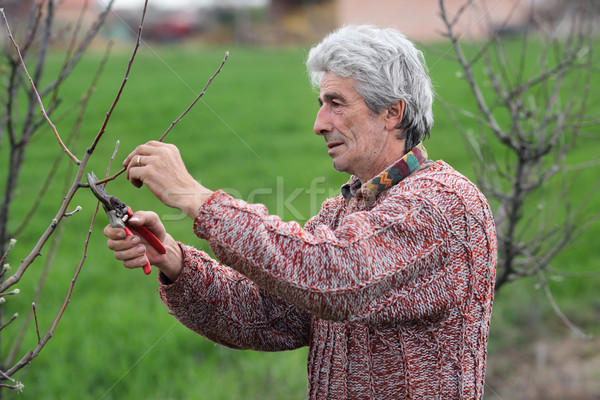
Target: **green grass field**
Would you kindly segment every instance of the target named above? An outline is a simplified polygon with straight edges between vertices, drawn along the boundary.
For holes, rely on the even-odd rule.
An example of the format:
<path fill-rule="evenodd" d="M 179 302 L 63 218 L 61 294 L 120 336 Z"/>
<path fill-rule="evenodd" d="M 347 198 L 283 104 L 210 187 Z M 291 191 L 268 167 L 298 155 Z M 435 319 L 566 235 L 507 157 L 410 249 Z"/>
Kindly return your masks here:
<path fill-rule="evenodd" d="M 123 270 L 107 249 L 101 231 L 107 218 L 100 212 L 92 237 L 85 264 L 66 312 L 54 336 L 38 358 L 18 375 L 26 387 L 15 399 L 157 399 L 302 399 L 306 389 L 305 350 L 277 353 L 240 352 L 217 346 L 176 323 L 159 300 L 156 279 L 137 271 Z M 178 145 L 190 172 L 208 188 L 223 188 L 241 198 L 263 203 L 274 213 L 303 222 L 314 214 L 325 197 L 334 196 L 347 177 L 333 170 L 322 139 L 313 134 L 312 127 L 317 107 L 316 93 L 309 85 L 303 64 L 308 49 L 280 49 L 230 48 L 230 59 L 198 105 L 176 126 L 166 141 Z M 144 45 L 141 49 L 124 93 L 89 167 L 99 175 L 104 174 L 117 140 L 121 141 L 116 165 L 138 144 L 159 137 L 200 91 L 219 64 L 226 49 L 192 47 L 164 48 Z M 490 345 L 490 358 L 500 357 L 505 346 L 526 345 L 529 334 L 563 335 L 569 333 L 530 278 L 503 288 L 496 300 Z M 551 284 L 557 300 L 571 318 L 591 333 L 600 332 L 595 322 L 600 315 L 597 266 L 599 225 L 595 224 L 553 263 L 557 269 L 584 275 Z M 40 329 L 46 332 L 62 303 L 82 254 L 85 237 L 96 204 L 88 190 L 79 190 L 71 208 L 81 204 L 83 210 L 65 221 L 64 237 L 37 306 Z M 31 145 L 11 214 L 11 229 L 15 229 L 35 199 L 49 165 L 60 152 L 51 131 L 45 130 Z M 76 153 L 81 156 L 98 129 L 122 79 L 129 56 L 129 48 L 115 48 L 88 109 Z M 107 187 L 134 208 L 156 210 L 174 237 L 207 250 L 207 246 L 193 236 L 190 220 L 163 206 L 146 189 L 137 190 L 122 177 Z M 469 151 L 440 103 L 435 107 L 436 123 L 430 139 L 426 144 L 431 158 L 445 160 L 473 179 Z M 22 233 L 8 261 L 15 269 L 54 216 L 64 193 L 64 178 L 68 162 L 65 156 L 55 184 L 27 229 Z M 22 293 L 9 297 L 4 314 L 20 313 L 21 317 L 2 333 L 2 356 L 4 360 L 29 310 L 48 251 L 48 247 L 18 285 Z M 431 53 L 427 58 L 438 94 L 456 105 L 470 96 L 465 83 L 456 77 L 457 67 Z M 64 111 L 84 93 L 102 54 L 90 52 L 61 89 Z M 597 132 L 585 137 L 572 155 L 573 159 L 589 160 L 596 157 L 600 141 Z M 574 190 L 582 192 L 596 183 L 598 167 L 578 175 Z M 18 358 L 35 345 L 38 337 L 30 326 Z M 67 135 L 72 123 L 73 115 L 56 121 L 60 132 Z M 3 144 L 0 154 L 4 176 L 7 144 Z M 59 55 L 52 55 L 52 68 L 60 64 Z M 593 201 L 597 210 L 600 203 L 596 195 Z"/>

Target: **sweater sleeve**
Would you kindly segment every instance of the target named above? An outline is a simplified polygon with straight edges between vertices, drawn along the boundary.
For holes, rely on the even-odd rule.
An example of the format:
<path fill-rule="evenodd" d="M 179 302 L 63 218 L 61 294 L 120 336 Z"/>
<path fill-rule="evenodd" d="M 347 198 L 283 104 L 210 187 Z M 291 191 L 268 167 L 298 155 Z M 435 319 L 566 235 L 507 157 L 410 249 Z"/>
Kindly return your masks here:
<path fill-rule="evenodd" d="M 468 295 L 469 282 L 474 273 L 470 255 L 470 245 L 465 238 L 470 235 L 464 221 L 458 226 L 453 226 L 452 217 L 463 218 L 467 207 L 456 192 L 442 187 L 427 188 L 408 193 L 396 191 L 370 211 L 355 212 L 344 217 L 336 230 L 323 224 L 315 226 L 310 233 L 295 222 L 286 223 L 268 213 L 264 206 L 250 204 L 233 198 L 223 192 L 216 192 L 201 209 L 194 225 L 195 233 L 201 238 L 208 240 L 217 258 L 267 290 L 320 318 L 337 321 L 360 322 L 387 322 L 420 318 L 442 312 L 456 305 Z"/>
<path fill-rule="evenodd" d="M 175 282 L 171 282 L 165 275 L 159 273 L 159 291 L 162 299 L 172 313 L 183 325 L 217 343 L 234 348 L 267 351 L 288 350 L 308 345 L 311 316 L 273 294 L 268 293 L 237 272 L 211 259 L 206 253 L 185 245 L 180 245 L 183 251 L 184 266 L 181 274 Z"/>

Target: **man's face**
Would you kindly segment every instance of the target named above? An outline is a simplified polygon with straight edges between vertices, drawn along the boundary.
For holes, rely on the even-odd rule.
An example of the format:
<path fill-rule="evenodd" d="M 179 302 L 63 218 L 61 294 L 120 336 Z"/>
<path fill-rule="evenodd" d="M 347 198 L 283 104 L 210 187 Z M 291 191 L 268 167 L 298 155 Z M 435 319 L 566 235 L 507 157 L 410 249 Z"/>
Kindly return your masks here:
<path fill-rule="evenodd" d="M 321 106 L 317 114 L 313 132 L 324 137 L 328 149 L 328 153 L 333 160 L 333 165 L 336 170 L 354 174 L 363 182 L 371 178 L 388 166 L 394 159 L 389 160 L 386 151 L 386 146 L 391 138 L 386 129 L 386 121 L 383 113 L 376 115 L 369 109 L 363 99 L 355 89 L 355 80 L 351 78 L 343 78 L 327 71 L 321 80 L 319 102 Z"/>

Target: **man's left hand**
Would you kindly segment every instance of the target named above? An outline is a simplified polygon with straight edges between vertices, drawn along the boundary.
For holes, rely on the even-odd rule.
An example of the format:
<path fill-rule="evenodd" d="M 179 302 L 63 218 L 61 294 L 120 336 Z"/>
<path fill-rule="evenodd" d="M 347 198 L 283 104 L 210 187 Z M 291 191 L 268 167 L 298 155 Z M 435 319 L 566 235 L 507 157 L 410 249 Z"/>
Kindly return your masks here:
<path fill-rule="evenodd" d="M 195 218 L 199 209 L 213 192 L 200 185 L 188 172 L 177 147 L 171 144 L 167 144 L 156 141 L 151 141 L 137 147 L 125 160 L 123 164 L 127 169 L 127 179 L 138 188 L 145 184 L 158 199 L 168 206 L 179 209 L 190 217 Z"/>

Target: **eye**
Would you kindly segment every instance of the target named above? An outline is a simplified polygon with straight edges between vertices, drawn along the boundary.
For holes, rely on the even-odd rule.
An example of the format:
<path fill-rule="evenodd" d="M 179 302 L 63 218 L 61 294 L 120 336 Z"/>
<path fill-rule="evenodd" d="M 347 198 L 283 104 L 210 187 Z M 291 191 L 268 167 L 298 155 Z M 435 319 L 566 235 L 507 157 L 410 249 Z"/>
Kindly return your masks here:
<path fill-rule="evenodd" d="M 341 112 L 343 108 L 345 105 L 346 104 L 339 100 L 332 100 L 330 103 L 331 110 L 335 112 Z"/>

